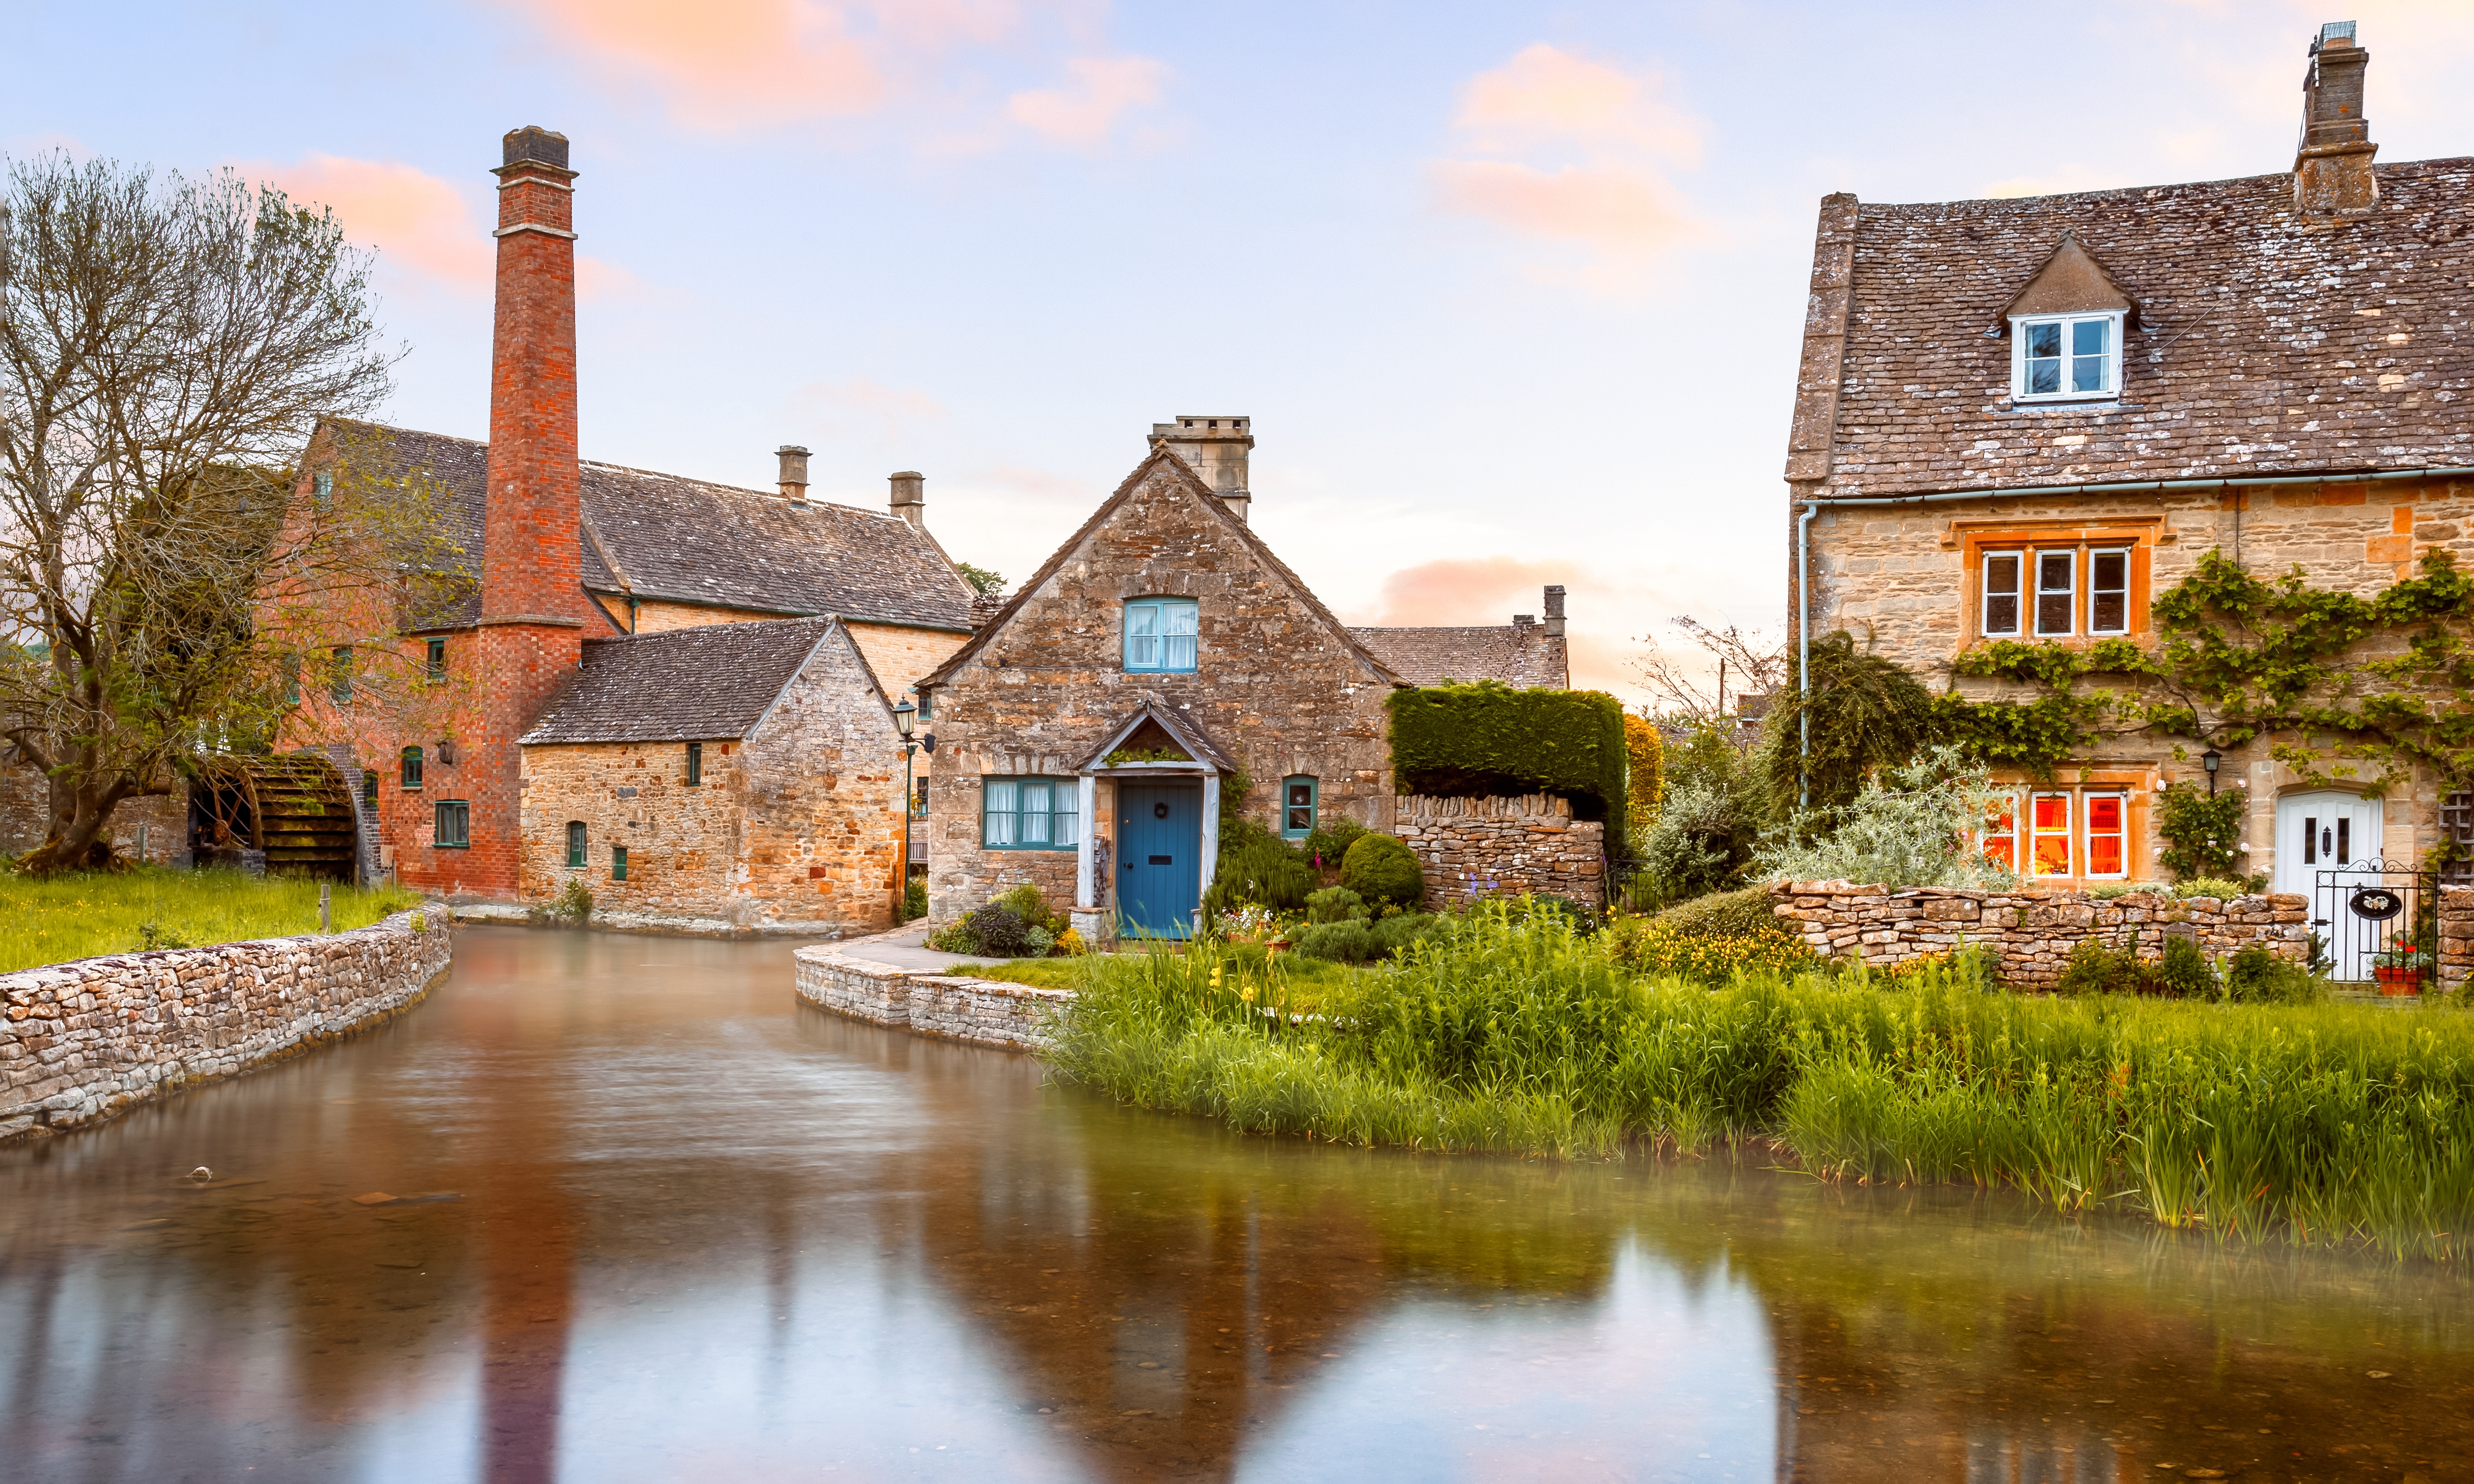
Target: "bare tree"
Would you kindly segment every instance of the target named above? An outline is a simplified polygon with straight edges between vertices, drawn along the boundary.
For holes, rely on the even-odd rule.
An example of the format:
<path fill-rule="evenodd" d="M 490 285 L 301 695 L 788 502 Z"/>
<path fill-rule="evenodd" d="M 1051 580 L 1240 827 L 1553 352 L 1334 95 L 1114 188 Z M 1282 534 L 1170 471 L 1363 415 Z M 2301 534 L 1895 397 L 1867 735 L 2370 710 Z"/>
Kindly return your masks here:
<path fill-rule="evenodd" d="M 308 632 L 263 620 L 280 608 L 318 613 L 321 642 L 372 607 L 324 599 L 400 570 L 403 507 L 320 481 L 318 499 L 297 499 L 293 464 L 323 415 L 370 412 L 386 395 L 393 356 L 380 352 L 368 300 L 368 256 L 348 247 L 332 218 L 226 173 L 202 182 L 56 157 L 9 163 L 0 225 L 0 736 L 50 780 L 49 838 L 22 864 L 36 870 L 109 864 L 109 815 L 123 798 L 171 791 L 206 750 L 266 745 L 280 722 Z M 392 629 L 391 615 L 369 612 L 375 631 Z"/>
<path fill-rule="evenodd" d="M 1643 688 L 1651 693 L 1650 712 L 1653 716 L 1703 726 L 1729 716 L 1728 698 L 1768 693 L 1788 679 L 1788 654 L 1783 642 L 1733 625 L 1715 630 L 1685 615 L 1671 620 L 1689 647 L 1658 646 L 1632 661 Z M 1655 645 L 1655 636 L 1647 636 L 1640 642 Z"/>

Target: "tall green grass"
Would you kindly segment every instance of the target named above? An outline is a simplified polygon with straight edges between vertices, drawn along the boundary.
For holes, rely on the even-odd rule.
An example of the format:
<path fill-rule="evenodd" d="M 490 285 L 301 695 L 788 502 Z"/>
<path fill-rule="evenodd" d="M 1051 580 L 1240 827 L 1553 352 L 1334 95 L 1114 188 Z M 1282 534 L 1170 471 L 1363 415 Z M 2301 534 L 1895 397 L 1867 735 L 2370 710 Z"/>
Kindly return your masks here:
<path fill-rule="evenodd" d="M 0 873 L 0 972 L 152 947 L 206 945 L 317 931 L 319 883 L 300 878 L 252 878 L 232 871 L 190 871 L 139 867 L 122 871 L 31 878 Z M 338 886 L 333 892 L 332 918 L 336 931 L 365 926 L 420 904 L 418 894 L 394 888 L 365 890 Z"/>
<path fill-rule="evenodd" d="M 2065 1213 L 2109 1207 L 2230 1236 L 2371 1245 L 2394 1253 L 2462 1261 L 2474 1248 L 2474 1016 L 2352 1006 L 2221 1006 L 2108 997 L 2063 1001 L 1981 992 L 1967 964 L 1889 985 L 1858 976 L 1747 974 L 1717 989 L 1630 975 L 1558 917 L 1497 908 L 1472 914 L 1390 966 L 1315 985 L 1313 1014 L 1299 1013 L 1276 966 L 1245 963 L 1213 944 L 1091 962 L 1060 1025 L 1053 1058 L 1063 1073 L 1142 1106 L 1216 1116 L 1248 1131 L 1423 1149 L 1603 1156 L 1660 1147 L 1693 1152 L 1724 1139 L 1767 1138 L 1817 1175 L 1872 1181 L 1953 1182 L 2015 1188 Z"/>

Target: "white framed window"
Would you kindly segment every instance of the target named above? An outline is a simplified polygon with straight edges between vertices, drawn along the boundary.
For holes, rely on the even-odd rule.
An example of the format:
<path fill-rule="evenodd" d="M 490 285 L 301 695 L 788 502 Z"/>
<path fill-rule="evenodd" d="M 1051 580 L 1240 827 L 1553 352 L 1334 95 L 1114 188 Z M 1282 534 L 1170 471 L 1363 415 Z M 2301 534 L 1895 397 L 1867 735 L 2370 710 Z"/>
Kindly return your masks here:
<path fill-rule="evenodd" d="M 2129 632 L 2129 586 L 2130 551 L 2126 548 L 2098 548 L 2089 553 L 2088 588 L 2089 592 L 2088 629 L 2091 635 L 2123 635 Z"/>
<path fill-rule="evenodd" d="M 2089 793 L 2084 799 L 2087 878 L 2124 878 L 2128 874 L 2126 797 L 2120 793 Z"/>
<path fill-rule="evenodd" d="M 2040 550 L 2034 553 L 2035 588 L 2035 633 L 2041 637 L 2064 637 L 2075 632 L 2075 594 L 2078 552 L 2074 549 Z"/>
<path fill-rule="evenodd" d="M 2012 321 L 2014 401 L 2066 400 L 2116 396 L 2120 393 L 2121 344 L 2123 315 L 2120 310 L 2088 315 L 2019 317 Z"/>
<path fill-rule="evenodd" d="M 1988 859 L 2015 872 L 2018 868 L 2017 848 L 2018 800 L 2017 795 L 2008 795 L 2001 799 L 1994 815 L 1987 820 L 1980 841 L 1983 853 Z"/>
<path fill-rule="evenodd" d="M 2021 631 L 2023 553 L 2019 551 L 1987 551 L 1983 558 L 1981 630 L 1987 636 L 2017 636 Z"/>
<path fill-rule="evenodd" d="M 2074 861 L 2071 797 L 2068 793 L 2035 793 L 2030 800 L 2028 873 L 2031 877 L 2067 877 L 2073 875 Z"/>

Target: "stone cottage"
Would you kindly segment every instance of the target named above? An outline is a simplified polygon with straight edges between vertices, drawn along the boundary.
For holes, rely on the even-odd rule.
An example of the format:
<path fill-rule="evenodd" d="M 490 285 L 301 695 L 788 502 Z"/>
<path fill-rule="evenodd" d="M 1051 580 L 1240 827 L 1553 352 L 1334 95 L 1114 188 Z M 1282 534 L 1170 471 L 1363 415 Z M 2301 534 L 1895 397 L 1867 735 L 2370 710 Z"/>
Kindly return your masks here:
<path fill-rule="evenodd" d="M 584 640 L 582 664 L 521 740 L 520 897 L 549 902 L 580 881 L 606 915 L 666 926 L 844 933 L 892 926 L 903 820 L 904 759 L 891 707 L 851 625 L 832 617 L 757 623 L 716 624 Z"/>
<path fill-rule="evenodd" d="M 2473 389 L 2474 158 L 2378 164 L 2364 109 L 2366 53 L 2347 22 L 2312 38 L 2305 69 L 2303 134 L 2290 170 L 2251 178 L 2020 199 L 1876 206 L 1843 193 L 1822 201 L 1788 458 L 1790 622 L 1804 644 L 1847 629 L 1938 688 L 1963 655 L 2004 641 L 2086 651 L 2105 639 L 2153 645 L 2150 602 L 2213 551 L 2271 579 L 2298 565 L 2312 585 L 2370 595 L 2408 575 L 2435 546 L 2474 556 L 2474 434 L 2462 399 Z M 2020 771 L 2011 816 L 1992 823 L 1985 845 L 2035 882 L 2061 888 L 2158 875 L 2152 799 L 2177 778 L 2203 784 L 2210 715 L 2195 737 L 2135 731 L 2106 738 L 2041 781 Z M 2249 791 L 2243 858 L 2282 890 L 2308 890 L 2322 869 L 2425 855 L 2446 830 L 2474 827 L 2467 796 L 2425 767 L 2382 800 L 2363 787 L 2314 784 L 2271 754 L 2275 734 L 2223 748 L 2214 785 Z M 1962 675 L 1954 681 L 1970 698 L 2032 697 L 2031 688 Z"/>
<path fill-rule="evenodd" d="M 1212 879 L 1223 802 L 1291 839 L 1336 816 L 1387 832 L 1396 823 L 1384 697 L 1413 680 L 1389 658 L 1396 655 L 1421 678 L 1566 684 L 1562 590 L 1549 588 L 1547 620 L 1521 619 L 1509 628 L 1353 629 L 1342 623 L 1249 525 L 1249 419 L 1185 417 L 1153 427 L 1151 453 L 969 643 L 918 685 L 923 727 L 932 730 L 938 769 L 929 814 L 931 915 L 949 919 L 1025 881 L 1055 903 L 1073 902 L 1077 927 L 1092 942 L 1112 937 L 1120 920 L 1138 933 L 1180 935 Z"/>
<path fill-rule="evenodd" d="M 682 719 L 673 708 L 650 721 L 624 709 L 677 683 L 676 655 L 699 651 L 643 642 L 666 630 L 832 618 L 832 636 L 748 641 L 769 655 L 852 652 L 861 664 L 806 662 L 799 692 L 823 709 L 815 724 L 882 712 L 884 694 L 904 693 L 970 637 L 974 595 L 925 525 L 924 479 L 912 471 L 892 475 L 888 508 L 877 512 L 809 499 L 807 449 L 780 448 L 775 489 L 744 489 L 579 458 L 576 429 L 574 182 L 565 136 L 528 128 L 505 135 L 500 185 L 490 441 L 337 421 L 323 428 L 303 462 L 302 499 L 321 498 L 336 479 L 399 482 L 423 494 L 441 539 L 419 556 L 419 594 L 401 603 L 388 653 L 336 651 L 322 684 L 304 684 L 287 742 L 343 750 L 376 774 L 375 814 L 385 864 L 407 885 L 476 899 L 534 902 L 562 884 L 570 814 L 533 808 L 523 792 L 527 738 L 544 746 L 667 746 L 675 775 L 690 745 L 745 745 L 744 739 L 646 733 Z M 724 912 L 703 876 L 666 887 L 653 878 L 675 862 L 722 859 L 713 842 L 631 854 L 624 886 L 596 865 L 615 896 L 677 911 L 817 921 L 823 898 L 806 876 L 762 907 L 745 900 L 788 882 L 753 864 L 769 848 L 743 838 L 732 846 L 747 870 Z M 875 888 L 888 899 L 902 885 L 901 799 L 878 800 L 872 761 L 864 796 L 894 814 L 881 824 L 834 824 L 837 836 L 882 842 Z M 740 788 L 760 815 L 772 784 L 731 770 L 729 789 L 696 795 L 702 818 L 720 819 L 713 800 Z M 383 669 L 420 703 L 381 706 L 352 679 Z M 584 821 L 594 851 L 630 827 L 614 805 L 606 819 Z M 767 669 L 755 678 L 715 672 L 708 683 L 727 692 L 787 680 Z M 857 888 L 840 886 L 832 903 L 848 908 Z M 576 708 L 619 707 L 597 721 Z M 840 864 L 814 881 L 845 882 Z"/>

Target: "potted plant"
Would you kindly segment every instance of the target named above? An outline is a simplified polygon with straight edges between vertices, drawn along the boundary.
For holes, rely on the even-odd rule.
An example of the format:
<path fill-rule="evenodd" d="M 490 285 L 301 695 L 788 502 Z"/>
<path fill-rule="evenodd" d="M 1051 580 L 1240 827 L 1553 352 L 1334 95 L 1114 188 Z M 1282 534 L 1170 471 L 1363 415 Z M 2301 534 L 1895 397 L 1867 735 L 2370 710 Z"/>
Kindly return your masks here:
<path fill-rule="evenodd" d="M 2419 947 L 2401 946 L 2382 951 L 2373 956 L 2372 963 L 2381 993 L 2388 995 L 2407 995 L 2419 993 L 2424 977 L 2434 963 L 2432 955 Z"/>

